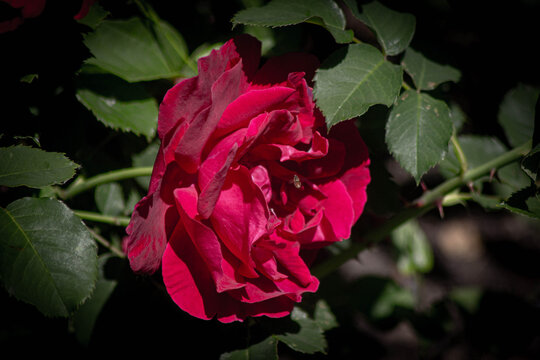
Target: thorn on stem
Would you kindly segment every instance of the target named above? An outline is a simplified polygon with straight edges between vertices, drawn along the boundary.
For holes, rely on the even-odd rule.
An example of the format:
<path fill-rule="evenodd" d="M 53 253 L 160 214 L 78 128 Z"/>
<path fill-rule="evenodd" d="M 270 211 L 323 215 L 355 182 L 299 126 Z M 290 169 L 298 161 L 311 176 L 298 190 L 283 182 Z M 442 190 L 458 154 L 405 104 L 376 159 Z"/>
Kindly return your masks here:
<path fill-rule="evenodd" d="M 442 203 L 442 199 L 440 199 L 436 201 L 436 205 L 438 209 L 440 217 L 442 220 L 444 217 L 444 212 Z"/>

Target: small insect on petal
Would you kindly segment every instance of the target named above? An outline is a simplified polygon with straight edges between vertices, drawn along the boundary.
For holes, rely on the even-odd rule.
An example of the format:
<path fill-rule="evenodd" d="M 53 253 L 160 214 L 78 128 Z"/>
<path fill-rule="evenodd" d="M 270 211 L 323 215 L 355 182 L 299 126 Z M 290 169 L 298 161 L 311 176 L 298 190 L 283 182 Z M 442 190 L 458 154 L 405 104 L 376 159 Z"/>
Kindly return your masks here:
<path fill-rule="evenodd" d="M 300 189 L 302 186 L 302 184 L 298 175 L 295 174 L 292 181 L 294 186 L 296 187 L 294 188 Z"/>

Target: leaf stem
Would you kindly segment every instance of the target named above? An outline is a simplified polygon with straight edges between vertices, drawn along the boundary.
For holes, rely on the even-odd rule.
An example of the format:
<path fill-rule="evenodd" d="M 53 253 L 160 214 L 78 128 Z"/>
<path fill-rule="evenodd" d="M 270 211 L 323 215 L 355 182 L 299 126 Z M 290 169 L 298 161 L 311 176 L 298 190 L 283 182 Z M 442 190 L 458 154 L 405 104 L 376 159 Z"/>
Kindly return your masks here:
<path fill-rule="evenodd" d="M 117 256 L 125 259 L 125 255 L 122 251 L 115 247 L 108 241 L 103 237 L 94 231 L 89 228 L 88 229 L 96 241 L 106 248 L 108 249 Z"/>
<path fill-rule="evenodd" d="M 125 227 L 129 225 L 130 219 L 131 218 L 125 217 L 111 216 L 93 212 L 80 210 L 73 210 L 74 214 L 80 218 L 84 220 L 94 221 L 97 222 L 120 226 Z"/>
<path fill-rule="evenodd" d="M 444 182 L 432 190 L 425 193 L 413 203 L 413 207 L 407 208 L 387 220 L 383 225 L 374 228 L 363 234 L 355 234 L 360 241 L 352 241 L 349 247 L 337 254 L 332 256 L 314 268 L 312 272 L 316 277 L 321 278 L 334 271 L 347 261 L 356 257 L 360 251 L 384 239 L 395 229 L 409 220 L 420 216 L 432 209 L 445 195 L 458 188 L 488 173 L 493 169 L 497 169 L 517 160 L 521 157 L 527 154 L 531 147 L 530 141 L 505 153 L 475 168 L 468 170 L 459 176 L 450 179 Z"/>
<path fill-rule="evenodd" d="M 59 191 L 60 197 L 65 200 L 97 186 L 102 184 L 142 176 L 150 176 L 152 172 L 153 167 L 135 167 L 133 168 L 129 168 L 116 170 L 105 173 L 86 179 L 80 177 L 73 182 L 67 189 Z"/>
<path fill-rule="evenodd" d="M 467 170 L 468 166 L 467 160 L 462 148 L 457 138 L 454 133 L 451 137 L 451 141 L 453 145 L 454 152 L 457 158 L 460 165 L 461 170 L 460 174 L 464 174 Z"/>

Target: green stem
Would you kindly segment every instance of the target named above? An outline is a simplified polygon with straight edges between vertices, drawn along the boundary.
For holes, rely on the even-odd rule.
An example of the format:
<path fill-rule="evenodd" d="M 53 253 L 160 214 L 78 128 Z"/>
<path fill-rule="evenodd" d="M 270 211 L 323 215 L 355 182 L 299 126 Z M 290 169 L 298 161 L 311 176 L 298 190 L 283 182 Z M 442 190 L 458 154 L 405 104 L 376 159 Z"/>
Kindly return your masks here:
<path fill-rule="evenodd" d="M 73 182 L 67 189 L 60 191 L 60 197 L 65 200 L 97 186 L 107 183 L 141 176 L 150 176 L 152 172 L 153 167 L 135 167 L 133 168 L 129 168 L 116 170 L 105 173 L 86 179 L 80 178 Z"/>
<path fill-rule="evenodd" d="M 459 162 L 461 170 L 461 174 L 465 174 L 467 170 L 468 166 L 467 160 L 462 148 L 455 134 L 454 133 L 451 137 L 451 141 L 453 145 L 454 152 Z"/>
<path fill-rule="evenodd" d="M 402 83 L 402 87 L 406 90 L 411 90 L 411 86 L 409 85 L 404 81 Z"/>
<path fill-rule="evenodd" d="M 487 174 L 493 169 L 497 169 L 506 165 L 514 161 L 527 154 L 531 147 L 531 142 L 528 142 L 503 154 L 492 160 L 444 182 L 432 190 L 427 192 L 414 202 L 414 207 L 408 208 L 388 219 L 383 225 L 376 227 L 365 233 L 357 236 L 361 240 L 360 242 L 352 241 L 349 247 L 341 252 L 332 256 L 314 268 L 312 272 L 316 277 L 322 278 L 338 268 L 347 261 L 356 257 L 359 252 L 389 236 L 393 230 L 411 219 L 419 217 L 437 205 L 437 202 L 442 201 L 443 197 L 450 192 L 478 178 Z"/>
<path fill-rule="evenodd" d="M 113 216 L 105 215 L 98 213 L 88 211 L 80 210 L 72 210 L 80 219 L 86 220 L 103 223 L 120 226 L 125 227 L 129 225 L 130 219 L 129 217 Z"/>
<path fill-rule="evenodd" d="M 125 258 L 125 254 L 120 250 L 115 247 L 108 241 L 103 237 L 95 232 L 89 228 L 88 229 L 96 241 L 106 248 L 108 249 L 117 256 L 123 258 Z"/>
<path fill-rule="evenodd" d="M 131 218 L 125 217 L 113 216 L 105 215 L 98 213 L 80 210 L 73 210 L 74 214 L 80 218 L 84 220 L 94 221 L 97 222 L 120 226 L 125 227 L 129 225 L 130 219 Z"/>

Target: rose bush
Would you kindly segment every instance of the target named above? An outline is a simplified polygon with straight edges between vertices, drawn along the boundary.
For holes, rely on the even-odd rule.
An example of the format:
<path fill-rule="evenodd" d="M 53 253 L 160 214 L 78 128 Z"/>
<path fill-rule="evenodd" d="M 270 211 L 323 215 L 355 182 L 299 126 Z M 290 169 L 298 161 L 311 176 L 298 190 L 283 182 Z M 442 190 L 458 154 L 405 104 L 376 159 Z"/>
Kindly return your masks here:
<path fill-rule="evenodd" d="M 160 106 L 158 128 L 161 144 L 155 163 L 147 195 L 136 206 L 130 222 L 124 247 L 134 272 L 154 273 L 161 265 L 164 283 L 174 302 L 189 314 L 204 319 L 215 317 L 222 322 L 242 320 L 249 316 L 281 317 L 287 315 L 304 292 L 316 292 L 319 283 L 307 267 L 319 248 L 349 237 L 352 227 L 362 212 L 366 199 L 366 188 L 370 180 L 368 152 L 353 122 L 347 121 L 336 126 L 327 134 L 324 118 L 314 105 L 310 83 L 319 64 L 315 56 L 297 53 L 271 58 L 259 69 L 260 43 L 249 35 L 240 35 L 198 62 L 199 75 L 180 82 L 167 92 Z"/>

